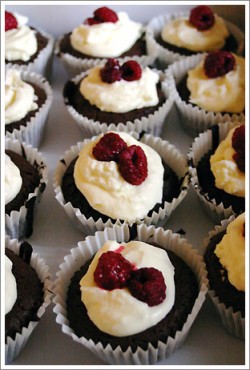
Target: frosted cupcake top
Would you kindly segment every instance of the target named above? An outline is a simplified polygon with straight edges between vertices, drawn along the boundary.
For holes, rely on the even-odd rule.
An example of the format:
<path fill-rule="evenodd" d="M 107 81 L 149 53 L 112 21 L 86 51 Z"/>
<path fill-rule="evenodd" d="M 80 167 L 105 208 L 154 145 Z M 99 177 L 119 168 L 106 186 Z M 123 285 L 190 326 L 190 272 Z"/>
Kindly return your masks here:
<path fill-rule="evenodd" d="M 15 277 L 12 272 L 12 262 L 5 254 L 5 315 L 9 312 L 10 312 L 16 301 L 17 297 L 17 286 Z"/>
<path fill-rule="evenodd" d="M 32 55 L 36 53 L 38 48 L 37 43 L 36 35 L 34 30 L 27 26 L 28 18 L 19 14 L 14 12 L 13 14 L 5 11 L 5 59 L 9 61 L 21 60 L 24 62 L 28 61 Z"/>
<path fill-rule="evenodd" d="M 122 132 L 118 133 L 111 132 L 100 135 L 83 146 L 75 165 L 74 170 L 74 177 L 76 186 L 82 193 L 93 208 L 111 218 L 125 220 L 129 222 L 133 222 L 137 219 L 144 218 L 156 203 L 161 203 L 163 191 L 163 177 L 164 169 L 162 163 L 161 158 L 157 152 L 149 146 L 138 141 L 128 134 Z"/>
<path fill-rule="evenodd" d="M 174 267 L 170 261 L 166 251 L 143 242 L 137 241 L 131 241 L 127 243 L 118 243 L 115 241 L 107 241 L 97 253 L 91 263 L 87 272 L 80 281 L 81 291 L 81 298 L 87 309 L 89 317 L 100 330 L 114 336 L 124 336 L 134 334 L 143 331 L 156 324 L 167 315 L 174 303 L 175 298 Z"/>
<path fill-rule="evenodd" d="M 5 205 L 12 201 L 17 195 L 20 191 L 22 186 L 22 178 L 19 169 L 7 154 L 5 154 Z"/>
<path fill-rule="evenodd" d="M 70 37 L 72 47 L 82 53 L 90 56 L 104 58 L 113 58 L 119 56 L 131 48 L 142 33 L 142 24 L 131 21 L 125 12 L 118 12 L 117 14 L 107 7 L 103 7 L 97 9 L 94 13 L 94 17 L 86 19 L 84 23 L 74 29 Z"/>

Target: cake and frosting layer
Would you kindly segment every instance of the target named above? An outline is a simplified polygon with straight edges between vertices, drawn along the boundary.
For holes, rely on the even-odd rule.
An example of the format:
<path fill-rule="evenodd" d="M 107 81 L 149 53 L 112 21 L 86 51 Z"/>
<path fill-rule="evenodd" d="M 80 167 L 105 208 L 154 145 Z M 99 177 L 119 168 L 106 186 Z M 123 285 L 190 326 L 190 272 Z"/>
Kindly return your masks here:
<path fill-rule="evenodd" d="M 145 330 L 153 326 L 166 316 L 174 304 L 175 298 L 174 267 L 170 261 L 166 251 L 143 242 L 139 241 L 131 241 L 127 243 L 118 243 L 115 241 L 107 241 L 97 253 L 91 263 L 87 272 L 80 281 L 82 300 L 88 311 L 88 316 L 100 330 L 114 336 L 125 336 L 137 333 Z M 162 272 L 166 286 L 166 297 L 163 302 L 155 306 L 150 307 L 147 303 L 141 301 L 132 296 L 127 287 L 120 289 L 116 289 L 109 291 L 98 287 L 95 282 L 94 277 L 94 272 L 101 254 L 108 251 L 113 251 L 122 254 L 131 264 L 137 268 L 148 267 L 153 267 Z"/>
<path fill-rule="evenodd" d="M 125 220 L 129 222 L 133 222 L 137 219 L 144 218 L 156 203 L 161 203 L 163 191 L 163 179 L 164 169 L 162 163 L 161 158 L 157 152 L 149 146 L 138 141 L 128 134 L 123 132 L 119 132 L 119 136 L 125 141 L 128 146 L 133 145 L 141 146 L 147 158 L 148 173 L 147 177 L 141 185 L 136 186 L 129 183 L 123 178 L 119 170 L 118 164 L 114 161 L 105 162 L 95 159 L 92 153 L 93 148 L 104 134 L 101 135 L 85 144 L 80 152 L 74 168 L 74 177 L 76 186 L 86 198 L 89 204 L 95 209 L 111 218 Z"/>
<path fill-rule="evenodd" d="M 17 195 L 20 191 L 22 186 L 22 178 L 19 169 L 7 154 L 5 154 L 5 205 L 11 202 Z"/>
<path fill-rule="evenodd" d="M 27 26 L 28 18 L 19 14 L 14 12 L 13 14 L 17 21 L 17 28 L 14 28 L 5 32 L 5 59 L 9 61 L 21 60 L 25 62 L 29 60 L 31 56 L 37 52 L 38 45 L 37 44 L 36 34 L 34 30 Z"/>
<path fill-rule="evenodd" d="M 244 231 L 245 217 L 245 213 L 244 212 L 228 225 L 226 233 L 219 244 L 216 246 L 215 253 L 219 259 L 223 267 L 227 270 L 229 282 L 237 289 L 241 291 L 245 291 L 245 240 Z"/>
<path fill-rule="evenodd" d="M 21 79 L 21 72 L 17 70 L 11 69 L 7 69 L 6 75 L 5 86 L 5 123 L 6 125 L 20 120 L 25 117 L 27 113 L 38 108 L 38 106 L 36 102 L 37 98 L 35 94 L 34 89 L 30 84 L 26 82 Z"/>
<path fill-rule="evenodd" d="M 5 254 L 5 315 L 10 312 L 16 301 L 17 297 L 17 286 L 15 277 L 13 273 L 12 272 L 12 262 Z"/>
<path fill-rule="evenodd" d="M 117 113 L 124 113 L 136 109 L 157 105 L 159 101 L 156 86 L 159 80 L 159 75 L 147 67 L 142 70 L 142 74 L 140 79 L 133 81 L 127 81 L 123 79 L 110 84 L 103 81 L 100 73 L 102 66 L 99 66 L 91 69 L 86 77 L 82 81 L 80 85 L 80 92 L 91 104 L 96 106 L 103 111 Z"/>
<path fill-rule="evenodd" d="M 245 105 L 245 59 L 234 54 L 236 62 L 236 67 L 231 71 L 220 77 L 212 78 L 207 77 L 204 71 L 204 59 L 194 68 L 188 71 L 187 86 L 190 92 L 190 102 L 208 111 L 221 112 L 240 113 L 244 111 Z"/>
<path fill-rule="evenodd" d="M 98 24 L 90 25 L 82 24 L 74 29 L 70 37 L 72 47 L 82 53 L 90 56 L 104 58 L 116 58 L 131 48 L 137 40 L 141 37 L 142 31 L 142 25 L 139 23 L 131 21 L 126 12 L 117 12 L 118 21 L 114 23 L 110 22 L 106 22 Z"/>

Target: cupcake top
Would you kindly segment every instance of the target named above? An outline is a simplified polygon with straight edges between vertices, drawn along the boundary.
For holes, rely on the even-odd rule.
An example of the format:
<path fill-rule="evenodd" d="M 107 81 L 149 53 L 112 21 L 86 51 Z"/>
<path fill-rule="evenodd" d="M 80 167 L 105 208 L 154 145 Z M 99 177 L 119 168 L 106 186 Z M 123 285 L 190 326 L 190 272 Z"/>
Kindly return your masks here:
<path fill-rule="evenodd" d="M 172 20 L 162 29 L 161 36 L 164 41 L 170 44 L 196 52 L 202 52 L 220 49 L 225 45 L 226 38 L 230 35 L 223 19 L 217 15 L 207 6 L 201 5 L 192 9 L 189 15 Z"/>
<path fill-rule="evenodd" d="M 224 51 L 217 51 L 209 53 L 194 69 L 188 71 L 187 86 L 190 92 L 190 102 L 208 111 L 219 112 L 240 113 L 244 111 L 245 105 L 245 59 L 234 54 Z"/>
<path fill-rule="evenodd" d="M 22 179 L 19 168 L 16 165 L 6 153 L 5 154 L 5 205 L 11 202 L 17 195 L 20 191 L 22 186 Z"/>
<path fill-rule="evenodd" d="M 17 13 L 12 13 L 5 11 L 5 60 L 11 61 L 20 60 L 24 62 L 28 61 L 32 55 L 36 53 L 38 48 L 35 30 L 33 30 L 27 25 L 28 21 L 28 18 Z"/>
<path fill-rule="evenodd" d="M 175 297 L 174 268 L 165 250 L 161 249 L 140 241 L 132 241 L 122 244 L 109 240 L 102 247 L 96 254 L 87 272 L 80 281 L 82 300 L 87 309 L 90 318 L 100 330 L 114 336 L 124 336 L 134 334 L 143 331 L 156 324 L 167 315 L 174 303 Z"/>
<path fill-rule="evenodd" d="M 228 274 L 228 280 L 237 290 L 241 291 L 245 291 L 245 213 L 243 213 L 233 220 L 228 226 L 226 232 L 221 241 L 217 245 L 214 252 L 219 259 L 220 263 L 226 270 Z"/>
<path fill-rule="evenodd" d="M 84 98 L 88 100 L 91 104 L 96 106 L 103 111 L 117 113 L 124 113 L 136 109 L 157 105 L 159 100 L 156 86 L 159 80 L 159 75 L 148 67 L 142 69 L 137 62 L 131 60 L 124 63 L 120 66 L 119 62 L 114 59 L 109 59 L 104 66 L 98 66 L 89 70 L 88 74 L 81 82 L 80 87 L 80 91 Z"/>
<path fill-rule="evenodd" d="M 10 312 L 16 301 L 17 297 L 17 285 L 15 277 L 12 271 L 12 267 L 13 263 L 5 254 L 5 315 Z"/>
<path fill-rule="evenodd" d="M 241 197 L 245 197 L 245 125 L 241 125 L 231 129 L 228 133 L 226 137 L 219 145 L 215 152 L 210 158 L 211 170 L 215 178 L 215 184 L 217 188 L 221 189 L 230 194 L 235 195 Z"/>
<path fill-rule="evenodd" d="M 35 94 L 34 88 L 28 83 L 22 80 L 21 75 L 21 71 L 13 69 L 7 69 L 5 83 L 5 125 L 18 121 L 22 119 L 26 116 L 28 112 L 35 110 L 39 107 L 36 102 L 38 98 Z"/>
<path fill-rule="evenodd" d="M 112 10 L 106 7 L 102 7 L 95 10 L 93 18 L 87 18 L 84 23 L 75 28 L 70 36 L 70 41 L 73 48 L 84 54 L 95 57 L 113 58 L 119 56 L 131 48 L 131 47 L 142 34 L 142 24 L 131 21 L 125 12 L 120 12 L 116 13 Z"/>
<path fill-rule="evenodd" d="M 136 140 L 128 134 L 123 132 L 119 133 L 109 132 L 110 133 L 100 135 L 83 146 L 75 165 L 74 170 L 74 177 L 76 186 L 85 197 L 90 205 L 99 212 L 106 215 L 111 218 L 125 220 L 129 222 L 133 222 L 138 218 L 144 218 L 147 214 L 157 203 L 162 201 L 163 187 L 163 176 L 164 170 L 161 159 L 157 152 L 150 147 Z"/>

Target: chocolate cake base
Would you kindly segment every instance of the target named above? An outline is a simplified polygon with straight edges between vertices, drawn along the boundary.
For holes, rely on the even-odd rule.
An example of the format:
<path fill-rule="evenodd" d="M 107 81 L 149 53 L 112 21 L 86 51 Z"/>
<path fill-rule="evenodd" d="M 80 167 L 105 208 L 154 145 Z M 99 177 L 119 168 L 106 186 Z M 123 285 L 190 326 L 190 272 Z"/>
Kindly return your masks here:
<path fill-rule="evenodd" d="M 59 47 L 60 50 L 59 55 L 62 53 L 67 53 L 77 58 L 84 59 L 101 59 L 98 57 L 90 56 L 86 54 L 80 52 L 73 48 L 70 41 L 70 37 L 71 33 L 65 34 L 61 41 Z M 128 51 L 124 52 L 118 57 L 121 58 L 128 56 L 132 57 L 133 56 L 140 56 L 147 55 L 146 44 L 145 39 L 145 35 L 143 34 Z"/>
<path fill-rule="evenodd" d="M 208 273 L 208 277 L 211 289 L 215 291 L 220 301 L 224 303 L 227 308 L 232 307 L 234 312 L 241 312 L 242 317 L 245 317 L 245 292 L 237 290 L 228 280 L 228 273 L 221 264 L 218 258 L 214 252 L 216 246 L 222 239 L 225 234 L 225 231 L 212 237 L 209 243 L 205 253 L 204 257 L 206 264 Z"/>
<path fill-rule="evenodd" d="M 156 349 L 159 341 L 166 343 L 168 336 L 174 337 L 177 330 L 181 330 L 186 320 L 188 315 L 191 311 L 198 294 L 198 285 L 195 276 L 189 267 L 176 255 L 172 251 L 167 251 L 170 259 L 175 269 L 175 303 L 171 310 L 164 319 L 154 326 L 142 332 L 124 337 L 116 337 L 103 332 L 98 329 L 89 318 L 85 307 L 81 300 L 81 293 L 79 283 L 82 277 L 86 272 L 91 261 L 89 261 L 75 273 L 70 283 L 67 294 L 67 309 L 69 325 L 74 331 L 78 337 L 84 337 L 88 339 L 92 339 L 95 343 L 101 342 L 105 348 L 109 343 L 113 349 L 120 345 L 123 351 L 130 347 L 134 353 L 139 346 L 146 351 L 150 342 Z"/>
<path fill-rule="evenodd" d="M 12 271 L 15 277 L 17 285 L 17 299 L 12 309 L 5 317 L 5 343 L 8 337 L 15 339 L 16 334 L 22 332 L 23 327 L 28 327 L 30 321 L 38 321 L 37 312 L 43 302 L 43 284 L 40 280 L 35 270 L 30 265 L 26 258 L 26 251 L 24 251 L 24 259 L 17 255 L 9 249 L 5 249 L 6 256 L 13 262 Z"/>
<path fill-rule="evenodd" d="M 37 85 L 31 82 L 28 82 L 29 86 L 30 85 L 34 88 L 34 92 L 38 99 L 36 101 L 38 108 L 34 110 L 28 112 L 25 117 L 18 121 L 13 122 L 6 125 L 5 126 L 5 133 L 8 132 L 12 133 L 15 129 L 19 130 L 21 126 L 27 126 L 27 123 L 30 122 L 31 118 L 35 116 L 40 109 L 44 104 L 47 98 L 45 91 Z"/>
<path fill-rule="evenodd" d="M 74 208 L 79 208 L 86 218 L 92 217 L 96 221 L 100 218 L 105 222 L 111 218 L 97 211 L 91 207 L 87 200 L 84 196 L 78 189 L 75 184 L 73 175 L 75 163 L 77 159 L 76 157 L 70 164 L 66 170 L 63 177 L 61 186 L 63 195 L 66 203 L 70 202 Z M 181 185 L 184 179 L 179 179 L 169 166 L 163 163 L 164 169 L 164 180 L 163 195 L 163 199 L 162 203 L 156 204 L 152 210 L 148 214 L 150 217 L 154 211 L 158 212 L 160 207 L 164 208 L 164 201 L 172 202 L 171 201 L 179 196 L 181 189 Z M 117 221 L 110 219 L 114 222 Z"/>

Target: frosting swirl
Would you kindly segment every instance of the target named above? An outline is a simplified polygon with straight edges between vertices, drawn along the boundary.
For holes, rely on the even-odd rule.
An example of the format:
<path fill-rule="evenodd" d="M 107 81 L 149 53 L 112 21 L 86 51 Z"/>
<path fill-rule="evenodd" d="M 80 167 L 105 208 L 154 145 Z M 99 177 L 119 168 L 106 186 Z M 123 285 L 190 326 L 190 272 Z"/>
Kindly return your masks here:
<path fill-rule="evenodd" d="M 104 58 L 114 58 L 118 57 L 132 47 L 136 40 L 140 38 L 142 31 L 142 24 L 131 21 L 125 12 L 120 12 L 116 15 L 118 16 L 118 21 L 114 23 L 110 22 L 106 22 L 98 24 L 90 25 L 82 24 L 73 30 L 72 34 L 70 35 L 70 39 L 72 47 L 82 53 L 90 56 Z"/>
<path fill-rule="evenodd" d="M 13 200 L 20 191 L 21 189 L 22 183 L 22 179 L 19 168 L 18 168 L 7 154 L 5 154 L 5 204 L 7 204 Z"/>
<path fill-rule="evenodd" d="M 12 272 L 12 262 L 5 254 L 5 315 L 9 312 L 10 312 L 16 301 L 17 297 L 17 286 L 15 277 Z"/>
<path fill-rule="evenodd" d="M 107 241 L 97 253 L 91 263 L 87 272 L 80 282 L 82 300 L 87 308 L 89 317 L 100 330 L 114 336 L 124 336 L 134 334 L 142 331 L 156 324 L 167 315 L 174 303 L 175 298 L 174 267 L 170 261 L 166 251 L 143 242 L 137 241 L 131 241 L 127 243 L 122 243 L 122 247 L 115 241 Z M 137 268 L 146 267 L 154 267 L 162 272 L 167 288 L 166 293 L 166 297 L 163 302 L 155 306 L 150 307 L 146 303 L 139 300 L 132 296 L 127 288 L 117 289 L 110 291 L 99 288 L 94 281 L 94 272 L 101 254 L 108 251 L 115 251 L 122 254 L 129 262 Z"/>
<path fill-rule="evenodd" d="M 92 153 L 93 148 L 103 135 L 100 136 L 84 145 L 75 164 L 74 173 L 75 184 L 85 197 L 90 205 L 95 209 L 111 218 L 125 220 L 129 222 L 133 222 L 138 218 L 144 218 L 154 205 L 162 201 L 163 187 L 163 177 L 164 169 L 160 157 L 157 152 L 150 147 L 136 140 L 126 133 L 119 132 L 119 136 L 129 145 L 137 145 L 142 148 L 147 158 L 148 172 L 147 177 L 142 184 L 137 186 L 129 184 L 120 174 L 118 164 L 114 161 L 105 162 L 95 159 Z"/>

